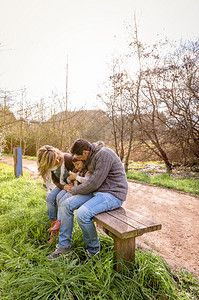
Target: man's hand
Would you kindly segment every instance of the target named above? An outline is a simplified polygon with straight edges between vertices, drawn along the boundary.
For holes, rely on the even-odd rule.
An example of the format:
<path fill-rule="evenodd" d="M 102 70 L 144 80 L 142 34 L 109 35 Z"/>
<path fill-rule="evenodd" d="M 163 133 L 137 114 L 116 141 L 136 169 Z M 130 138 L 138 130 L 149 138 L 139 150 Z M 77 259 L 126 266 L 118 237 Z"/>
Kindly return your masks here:
<path fill-rule="evenodd" d="M 74 187 L 73 186 L 73 185 L 68 184 L 64 186 L 64 190 L 66 190 L 69 194 L 71 192 Z"/>

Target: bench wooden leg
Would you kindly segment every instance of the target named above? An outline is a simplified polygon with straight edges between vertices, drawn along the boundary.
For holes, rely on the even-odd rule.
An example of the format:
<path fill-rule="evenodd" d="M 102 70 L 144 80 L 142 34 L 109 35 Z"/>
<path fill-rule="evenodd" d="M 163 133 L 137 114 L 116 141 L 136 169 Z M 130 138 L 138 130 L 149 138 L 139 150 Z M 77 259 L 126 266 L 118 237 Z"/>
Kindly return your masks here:
<path fill-rule="evenodd" d="M 115 254 L 114 259 L 116 263 L 116 270 L 120 270 L 121 268 L 120 260 L 122 259 L 124 264 L 128 265 L 128 262 L 132 262 L 134 260 L 135 256 L 135 237 L 131 237 L 133 238 L 123 239 L 114 238 L 114 246 Z"/>
<path fill-rule="evenodd" d="M 132 262 L 134 260 L 135 256 L 135 237 L 133 237 L 125 239 L 121 239 L 116 236 L 112 233 L 107 230 L 108 229 L 103 228 L 105 233 L 109 235 L 114 241 L 114 251 L 115 249 L 114 258 L 115 266 L 116 270 L 120 270 L 121 269 L 121 265 L 120 262 L 122 258 L 124 264 L 128 265 L 128 262 Z"/>

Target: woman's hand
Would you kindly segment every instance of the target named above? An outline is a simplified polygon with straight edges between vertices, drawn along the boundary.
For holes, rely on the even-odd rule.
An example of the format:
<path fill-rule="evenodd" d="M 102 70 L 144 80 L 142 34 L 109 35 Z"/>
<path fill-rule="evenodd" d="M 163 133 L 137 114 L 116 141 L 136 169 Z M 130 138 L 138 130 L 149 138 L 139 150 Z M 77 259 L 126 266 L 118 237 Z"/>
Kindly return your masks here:
<path fill-rule="evenodd" d="M 73 172 L 70 172 L 70 176 L 68 177 L 70 181 L 71 180 L 75 180 L 77 176 L 77 174 Z"/>

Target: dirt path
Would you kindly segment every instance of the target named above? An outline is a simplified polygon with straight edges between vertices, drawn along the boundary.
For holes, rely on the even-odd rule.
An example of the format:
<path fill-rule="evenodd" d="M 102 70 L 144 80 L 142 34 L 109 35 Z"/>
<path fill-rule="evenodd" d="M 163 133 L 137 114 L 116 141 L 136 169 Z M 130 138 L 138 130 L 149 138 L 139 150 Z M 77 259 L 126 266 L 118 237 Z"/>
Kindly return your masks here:
<path fill-rule="evenodd" d="M 191 272 L 199 281 L 199 198 L 168 189 L 158 187 L 154 187 L 144 184 L 129 182 L 129 189 L 127 199 L 123 206 L 143 215 L 162 224 L 162 229 L 159 231 L 148 233 L 138 238 L 138 245 L 147 245 L 156 250 L 161 255 L 165 256 L 170 262 L 172 266 L 183 268 Z M 37 166 L 35 161 L 23 159 L 23 169 L 28 173 L 35 178 L 38 177 Z M 4 163 L 13 166 L 13 157 L 4 157 Z"/>
<path fill-rule="evenodd" d="M 38 178 L 39 177 L 36 161 L 28 159 L 23 159 L 22 162 L 23 171 L 24 171 L 31 175 L 31 177 L 36 178 Z M 13 157 L 5 156 L 3 156 L 2 159 L 2 161 L 0 161 L 1 162 L 11 166 L 14 166 L 14 161 Z"/>
<path fill-rule="evenodd" d="M 158 250 L 159 253 L 166 257 L 179 267 L 184 268 L 191 272 L 193 275 L 199 279 L 199 198 L 190 196 L 186 194 L 164 188 L 154 187 L 144 184 L 129 182 L 129 190 L 127 200 L 124 204 L 124 207 L 134 210 L 134 211 L 162 224 L 162 230 L 148 233 L 139 238 L 140 241 L 145 243 L 154 249 Z"/>

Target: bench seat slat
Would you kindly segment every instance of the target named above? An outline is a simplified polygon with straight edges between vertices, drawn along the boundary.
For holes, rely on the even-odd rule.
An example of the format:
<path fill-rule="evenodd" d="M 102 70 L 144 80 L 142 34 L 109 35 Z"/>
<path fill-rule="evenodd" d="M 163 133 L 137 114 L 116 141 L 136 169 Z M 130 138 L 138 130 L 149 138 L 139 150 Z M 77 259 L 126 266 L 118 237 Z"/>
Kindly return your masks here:
<path fill-rule="evenodd" d="M 160 225 L 154 222 L 155 221 L 150 220 L 143 216 L 137 213 L 122 207 L 120 207 L 117 209 L 112 211 L 117 211 L 117 212 L 130 218 L 137 221 L 138 222 L 146 226 L 151 226 L 151 225 L 153 226 Z M 111 212 L 110 210 L 109 212 Z"/>
<path fill-rule="evenodd" d="M 111 211 L 107 211 L 107 214 L 116 218 L 122 221 L 123 222 L 128 224 L 132 226 L 136 229 L 142 229 L 146 228 L 146 225 L 144 225 L 131 218 L 130 218 L 127 216 L 121 213 L 117 210 L 113 210 Z"/>
<path fill-rule="evenodd" d="M 101 213 L 93 217 L 93 221 L 95 221 L 106 229 L 111 232 L 118 237 L 122 239 L 124 238 L 137 236 L 140 235 L 139 230 L 138 230 L 134 227 L 106 213 Z"/>
<path fill-rule="evenodd" d="M 100 224 L 101 225 L 106 229 L 111 232 L 118 237 L 122 239 L 139 236 L 145 233 L 150 232 L 161 229 L 161 225 L 150 221 L 150 225 L 147 225 L 141 224 L 135 220 L 126 216 L 122 214 L 121 215 L 117 208 L 116 210 L 100 213 L 93 217 L 93 220 Z"/>

